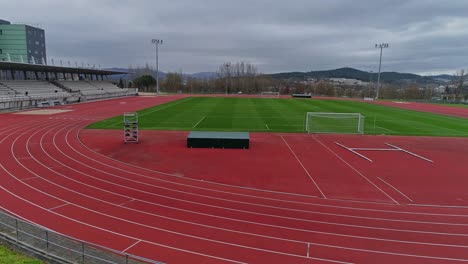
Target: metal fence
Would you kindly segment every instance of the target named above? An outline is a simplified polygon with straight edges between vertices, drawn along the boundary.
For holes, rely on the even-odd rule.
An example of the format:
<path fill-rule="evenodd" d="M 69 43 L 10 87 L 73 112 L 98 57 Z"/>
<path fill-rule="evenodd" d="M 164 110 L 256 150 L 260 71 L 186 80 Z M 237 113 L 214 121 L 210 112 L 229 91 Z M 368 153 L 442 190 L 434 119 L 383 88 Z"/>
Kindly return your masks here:
<path fill-rule="evenodd" d="M 162 262 L 147 259 L 133 255 L 124 253 L 97 245 L 74 239 L 20 219 L 0 210 L 0 237 L 26 250 L 30 249 L 33 254 L 40 254 L 54 260 L 67 263 L 98 264 L 111 264 L 115 263 L 128 264 L 147 263 L 162 264 Z"/>

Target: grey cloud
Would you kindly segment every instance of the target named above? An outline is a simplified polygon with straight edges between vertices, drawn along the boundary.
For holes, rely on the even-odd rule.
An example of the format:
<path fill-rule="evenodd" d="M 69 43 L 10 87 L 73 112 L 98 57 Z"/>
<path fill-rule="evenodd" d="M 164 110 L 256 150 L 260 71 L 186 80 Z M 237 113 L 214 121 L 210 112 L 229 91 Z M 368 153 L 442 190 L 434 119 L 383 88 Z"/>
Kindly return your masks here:
<path fill-rule="evenodd" d="M 67 1 L 39 0 L 33 1 L 17 0 L 2 3 L 3 19 L 41 24 L 46 31 L 49 56 L 73 61 L 77 60 L 109 67 L 123 67 L 153 63 L 155 51 L 150 42 L 151 38 L 162 38 L 166 42 L 161 48 L 161 68 L 166 71 L 182 70 L 186 72 L 215 71 L 222 62 L 243 60 L 258 64 L 260 70 L 264 72 L 320 70 L 346 66 L 376 71 L 378 61 L 378 50 L 374 48 L 374 43 L 389 42 L 391 47 L 384 52 L 384 69 L 390 71 L 415 72 L 454 72 L 458 69 L 468 67 L 467 56 L 468 1 L 396 0 L 373 1 L 367 0 L 330 0 L 324 1 L 302 0 L 279 1 L 251 0 L 224 1 L 220 0 L 161 0 L 157 1 L 145 0 L 124 1 L 120 0 L 77 0 Z"/>

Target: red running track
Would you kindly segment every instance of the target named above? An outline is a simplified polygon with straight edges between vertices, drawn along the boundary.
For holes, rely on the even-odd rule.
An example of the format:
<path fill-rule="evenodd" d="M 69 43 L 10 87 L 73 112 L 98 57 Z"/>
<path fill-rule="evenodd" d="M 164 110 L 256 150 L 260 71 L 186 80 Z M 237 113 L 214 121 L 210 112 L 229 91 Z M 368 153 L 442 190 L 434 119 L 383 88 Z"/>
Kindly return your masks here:
<path fill-rule="evenodd" d="M 162 149 L 167 156 L 176 155 L 184 173 L 173 174 L 177 163 L 155 156 L 156 162 L 135 163 L 135 159 L 126 161 L 114 147 L 116 136 L 110 131 L 106 139 L 98 133 L 94 135 L 81 129 L 93 121 L 177 99 L 179 97 L 135 97 L 61 107 L 73 111 L 47 116 L 4 114 L 0 120 L 0 206 L 24 218 L 61 233 L 117 250 L 169 263 L 456 263 L 468 261 L 468 210 L 466 202 L 455 200 L 450 191 L 436 193 L 430 189 L 437 185 L 438 164 L 446 153 L 431 145 L 425 149 L 409 138 L 313 136 L 294 134 L 254 134 L 252 152 L 265 154 L 259 161 L 268 166 L 267 153 L 281 156 L 283 163 L 273 158 L 271 166 L 278 170 L 269 170 L 256 181 L 231 180 L 237 174 L 242 174 L 243 180 L 260 172 L 250 160 L 240 158 L 233 165 L 226 160 L 224 166 L 205 171 L 202 166 L 189 167 L 192 161 L 203 161 L 198 156 L 214 157 L 210 151 L 193 154 L 175 145 L 171 151 L 170 143 L 180 141 L 184 134 L 161 132 L 167 142 L 155 141 L 153 146 L 167 145 Z M 392 165 L 406 156 L 379 156 L 387 153 L 367 153 L 376 163 L 369 166 L 368 161 L 334 144 L 338 141 L 351 147 L 379 147 L 387 141 L 433 159 L 434 163 L 429 170 L 427 164 L 409 160 L 416 170 L 435 171 L 430 177 L 431 181 L 421 188 L 416 184 L 403 185 L 410 175 Z M 440 205 L 458 203 L 455 207 L 414 205 L 398 192 L 400 188 L 405 192 L 416 190 L 406 194 L 416 202 L 425 204 L 427 196 L 440 195 Z M 447 152 L 457 150 L 461 160 L 466 155 L 462 148 L 467 144 L 466 139 L 439 139 L 450 143 Z M 141 144 L 125 146 L 136 150 L 149 151 L 143 140 Z M 374 175 L 379 166 L 385 170 L 394 169 L 390 174 Z M 464 180 L 453 176 L 462 186 Z M 154 151 L 141 154 L 152 156 Z M 296 187 L 300 195 L 294 193 Z"/>

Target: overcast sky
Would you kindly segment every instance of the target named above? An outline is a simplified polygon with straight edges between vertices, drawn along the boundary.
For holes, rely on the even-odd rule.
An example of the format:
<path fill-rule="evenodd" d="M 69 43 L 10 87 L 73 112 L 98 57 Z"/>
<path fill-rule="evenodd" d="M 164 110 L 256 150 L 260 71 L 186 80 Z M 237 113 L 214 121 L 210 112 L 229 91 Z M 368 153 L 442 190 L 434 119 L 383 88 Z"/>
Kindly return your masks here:
<path fill-rule="evenodd" d="M 160 48 L 160 69 L 164 71 L 181 71 L 191 73 L 205 71 L 215 71 L 225 61 L 246 61 L 254 64 L 264 73 L 291 71 L 325 70 L 348 66 L 369 71 L 378 71 L 379 50 L 373 46 L 377 43 L 388 42 L 390 47 L 384 50 L 383 70 L 429 74 L 442 73 L 453 73 L 458 69 L 468 67 L 468 1 L 416 0 L 292 0 L 285 1 L 247 0 L 80 0 L 1 0 L 0 19 L 39 25 L 46 30 L 46 36 L 48 59 L 75 61 L 111 67 L 125 67 L 155 63 L 155 48 L 151 43 L 152 38 L 164 39 L 164 44 Z"/>

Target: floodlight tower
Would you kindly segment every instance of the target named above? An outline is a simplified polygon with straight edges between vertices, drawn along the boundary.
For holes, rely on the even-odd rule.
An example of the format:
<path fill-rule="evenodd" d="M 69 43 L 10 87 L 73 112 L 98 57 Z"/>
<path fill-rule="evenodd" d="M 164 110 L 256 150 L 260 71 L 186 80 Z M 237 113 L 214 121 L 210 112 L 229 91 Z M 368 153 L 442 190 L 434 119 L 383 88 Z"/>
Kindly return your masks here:
<path fill-rule="evenodd" d="M 159 39 L 152 39 L 152 43 L 155 44 L 156 48 L 156 90 L 158 95 L 160 93 L 159 86 L 159 73 L 158 56 L 158 46 L 163 44 L 163 40 Z"/>
<path fill-rule="evenodd" d="M 379 65 L 378 80 L 376 92 L 376 96 L 375 99 L 377 100 L 379 98 L 380 88 L 380 81 L 381 69 L 382 57 L 382 53 L 384 48 L 388 48 L 389 46 L 389 44 L 387 43 L 383 43 L 379 44 L 375 44 L 375 48 L 380 48 L 380 58 Z"/>

